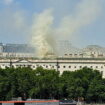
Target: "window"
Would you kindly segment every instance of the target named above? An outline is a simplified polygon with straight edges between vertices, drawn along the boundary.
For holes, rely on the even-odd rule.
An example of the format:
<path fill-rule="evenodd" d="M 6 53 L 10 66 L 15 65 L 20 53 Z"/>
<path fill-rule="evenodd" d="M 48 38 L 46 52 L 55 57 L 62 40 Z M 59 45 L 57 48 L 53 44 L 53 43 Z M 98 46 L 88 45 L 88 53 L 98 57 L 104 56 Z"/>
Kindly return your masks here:
<path fill-rule="evenodd" d="M 76 68 L 76 66 L 73 67 Z"/>
<path fill-rule="evenodd" d="M 98 66 L 95 67 L 98 68 Z"/>
<path fill-rule="evenodd" d="M 32 67 L 35 68 L 35 66 Z"/>
<path fill-rule="evenodd" d="M 63 68 L 66 68 L 66 66 L 63 66 Z"/>
<path fill-rule="evenodd" d="M 103 68 L 103 66 L 100 67 Z"/>
<path fill-rule="evenodd" d="M 7 68 L 9 66 L 4 66 Z"/>
<path fill-rule="evenodd" d="M 68 67 L 71 68 L 71 66 Z"/>
<path fill-rule="evenodd" d="M 82 66 L 79 67 L 82 68 Z"/>
<path fill-rule="evenodd" d="M 45 67 L 48 68 L 48 66 Z"/>
<path fill-rule="evenodd" d="M 89 67 L 92 68 L 93 68 L 93 66 Z"/>
<path fill-rule="evenodd" d="M 60 68 L 60 66 L 57 67 Z"/>

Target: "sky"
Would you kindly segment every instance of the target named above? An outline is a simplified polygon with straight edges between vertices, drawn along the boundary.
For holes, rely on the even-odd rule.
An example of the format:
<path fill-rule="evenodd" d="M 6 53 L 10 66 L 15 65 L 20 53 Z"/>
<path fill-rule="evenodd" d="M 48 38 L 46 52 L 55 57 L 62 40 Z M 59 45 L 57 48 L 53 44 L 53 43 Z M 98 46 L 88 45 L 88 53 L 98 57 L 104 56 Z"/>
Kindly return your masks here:
<path fill-rule="evenodd" d="M 48 10 L 52 11 L 50 15 L 54 18 L 53 21 L 52 29 L 54 34 L 54 39 L 59 40 L 68 40 L 75 46 L 80 47 L 84 47 L 88 45 L 99 45 L 105 47 L 105 0 L 0 0 L 0 42 L 3 43 L 30 43 L 33 37 L 32 32 L 33 24 L 36 24 L 34 20 L 41 14 L 44 14 L 44 11 Z M 36 37 L 38 36 L 33 36 Z"/>

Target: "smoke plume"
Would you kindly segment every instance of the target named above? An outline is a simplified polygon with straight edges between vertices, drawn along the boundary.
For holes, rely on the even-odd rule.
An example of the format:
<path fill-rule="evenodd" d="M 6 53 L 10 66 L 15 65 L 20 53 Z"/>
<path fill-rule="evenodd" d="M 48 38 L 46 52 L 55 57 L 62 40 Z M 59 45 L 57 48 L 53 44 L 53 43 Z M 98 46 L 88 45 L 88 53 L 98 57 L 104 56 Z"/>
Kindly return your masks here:
<path fill-rule="evenodd" d="M 41 57 L 45 57 L 46 54 L 52 51 L 53 48 L 54 50 L 54 41 L 57 37 L 59 39 L 61 37 L 66 39 L 70 38 L 70 37 L 75 35 L 76 31 L 77 32 L 84 27 L 85 27 L 93 22 L 99 15 L 101 9 L 100 0 L 81 0 L 81 1 L 75 8 L 74 12 L 68 15 L 61 18 L 61 21 L 58 22 L 60 23 L 56 25 L 59 26 L 55 28 L 51 26 L 54 24 L 53 19 L 54 21 L 54 16 L 52 15 L 52 11 L 50 9 L 43 12 L 37 15 L 34 20 L 32 28 L 32 44 L 35 48 L 36 46 L 37 55 Z M 55 39 L 54 37 L 55 35 Z M 59 6 L 58 7 L 59 9 Z"/>
<path fill-rule="evenodd" d="M 52 28 L 53 20 L 52 11 L 50 10 L 45 10 L 43 13 L 39 14 L 36 16 L 35 17 L 32 28 L 32 45 L 37 48 L 36 49 L 37 56 L 41 57 L 45 57 L 49 52 L 52 52 L 53 48 L 53 42 L 54 44 L 53 40 L 53 36 L 52 38 L 53 34 L 52 36 L 53 32 Z"/>
<path fill-rule="evenodd" d="M 71 36 L 75 34 L 75 32 L 77 32 L 85 26 L 89 25 L 90 24 L 99 16 L 101 8 L 100 1 L 101 0 L 81 0 L 81 1 L 76 7 L 73 14 L 67 15 L 69 16 L 64 16 L 64 17 L 61 21 L 58 28 L 57 27 L 56 33 L 57 35 L 61 35 L 65 37 L 65 38 L 69 36 Z"/>

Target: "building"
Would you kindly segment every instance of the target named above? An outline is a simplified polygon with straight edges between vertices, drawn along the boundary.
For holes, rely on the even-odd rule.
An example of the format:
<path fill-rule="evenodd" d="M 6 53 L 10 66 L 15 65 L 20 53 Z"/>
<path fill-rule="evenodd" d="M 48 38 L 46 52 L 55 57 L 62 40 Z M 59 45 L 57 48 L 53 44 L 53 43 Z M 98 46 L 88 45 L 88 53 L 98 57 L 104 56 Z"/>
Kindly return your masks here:
<path fill-rule="evenodd" d="M 0 67 L 3 68 L 10 67 L 12 66 L 16 68 L 19 67 L 32 67 L 30 68 L 35 69 L 40 66 L 46 69 L 54 69 L 60 71 L 60 73 L 63 73 L 63 71 L 72 71 L 80 69 L 84 67 L 86 67 L 99 70 L 103 75 L 104 79 L 105 77 L 105 48 L 98 46 L 95 45 L 89 46 L 82 50 L 81 51 L 77 49 L 72 47 L 70 49 L 70 43 L 65 41 L 66 42 L 60 42 L 62 43 L 61 46 L 62 46 L 61 48 L 65 47 L 66 49 L 64 51 L 67 49 L 69 49 L 68 52 L 63 52 L 64 54 L 60 56 L 57 57 L 57 56 L 51 53 L 48 54 L 47 58 L 39 59 L 35 57 L 34 49 L 28 45 L 24 44 L 5 44 L 7 45 L 0 44 Z M 62 50 L 63 49 L 59 50 L 62 51 Z"/>
<path fill-rule="evenodd" d="M 3 51 L 3 45 L 4 44 L 0 43 L 0 55 Z"/>
<path fill-rule="evenodd" d="M 59 55 L 60 56 L 64 56 L 66 54 L 78 54 L 82 52 L 82 49 L 77 48 L 73 46 L 72 45 L 70 41 L 68 40 L 60 40 L 56 42 L 57 47 L 56 45 L 57 48 L 56 48 Z"/>
<path fill-rule="evenodd" d="M 26 44 L 7 44 L 3 45 L 3 52 L 12 53 L 31 53 L 35 51 L 34 48 L 33 48 L 30 46 Z"/>
<path fill-rule="evenodd" d="M 35 49 L 29 45 L 25 44 L 4 44 L 0 43 L 0 58 L 8 58 L 12 57 L 13 58 L 28 58 L 26 57 L 30 58 L 28 57 L 32 58 L 30 57 L 35 57 Z"/>
<path fill-rule="evenodd" d="M 19 67 L 31 67 L 32 69 L 36 69 L 36 68 L 41 66 L 42 67 L 46 69 L 54 69 L 60 71 L 61 74 L 64 71 L 72 71 L 76 70 L 81 69 L 84 67 L 86 67 L 98 70 L 103 74 L 103 77 L 105 77 L 105 58 L 58 58 L 56 59 L 4 59 L 0 60 L 0 67 L 3 68 L 10 67 L 12 63 L 12 66 L 16 68 Z"/>

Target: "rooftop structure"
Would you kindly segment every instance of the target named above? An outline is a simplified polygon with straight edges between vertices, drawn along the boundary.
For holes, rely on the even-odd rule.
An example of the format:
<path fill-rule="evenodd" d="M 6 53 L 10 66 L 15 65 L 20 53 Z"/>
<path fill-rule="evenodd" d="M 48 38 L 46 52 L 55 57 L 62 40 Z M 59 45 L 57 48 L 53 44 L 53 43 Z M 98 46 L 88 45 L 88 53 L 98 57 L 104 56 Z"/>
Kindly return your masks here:
<path fill-rule="evenodd" d="M 30 46 L 26 44 L 5 44 L 7 45 L 3 45 L 3 52 L 12 53 L 30 53 L 34 52 L 34 49 Z"/>

